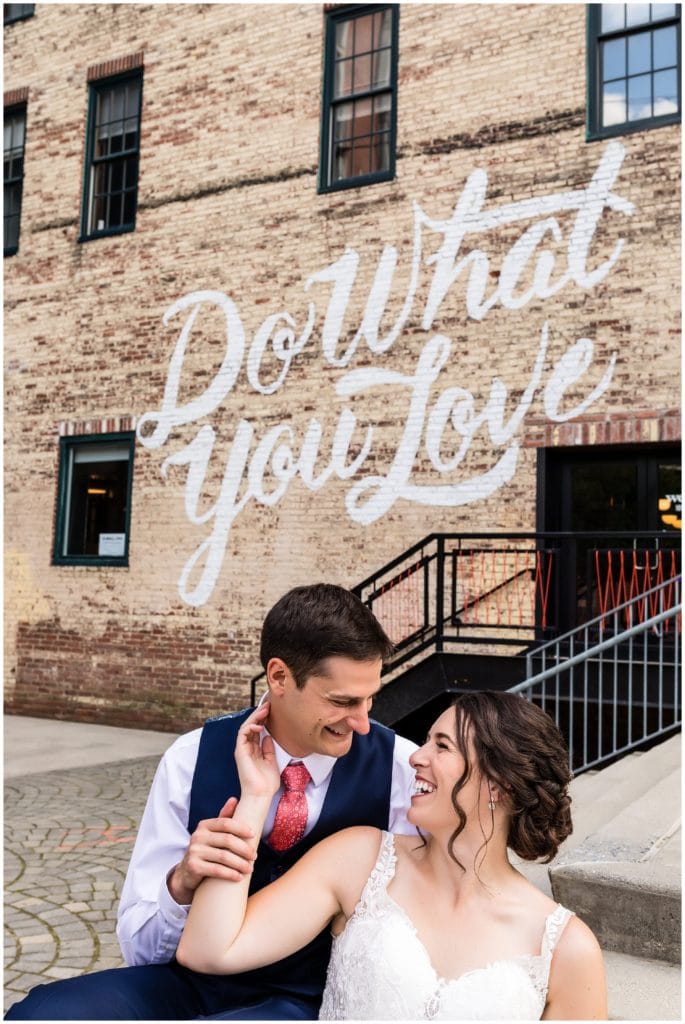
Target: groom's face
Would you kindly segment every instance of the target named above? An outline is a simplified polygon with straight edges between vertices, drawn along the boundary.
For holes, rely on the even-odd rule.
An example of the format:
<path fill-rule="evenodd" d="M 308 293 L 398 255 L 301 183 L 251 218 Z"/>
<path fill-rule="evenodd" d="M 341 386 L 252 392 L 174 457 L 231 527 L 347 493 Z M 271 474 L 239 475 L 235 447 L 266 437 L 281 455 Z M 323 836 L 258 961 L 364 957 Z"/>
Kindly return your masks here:
<path fill-rule="evenodd" d="M 354 732 L 365 735 L 369 730 L 369 713 L 373 698 L 380 688 L 381 659 L 363 661 L 335 655 L 325 660 L 314 674 L 310 675 L 299 689 L 289 669 L 280 659 L 272 659 L 269 676 L 271 709 L 268 726 L 275 740 L 293 757 L 302 757 L 314 752 L 339 757 L 350 751 Z"/>

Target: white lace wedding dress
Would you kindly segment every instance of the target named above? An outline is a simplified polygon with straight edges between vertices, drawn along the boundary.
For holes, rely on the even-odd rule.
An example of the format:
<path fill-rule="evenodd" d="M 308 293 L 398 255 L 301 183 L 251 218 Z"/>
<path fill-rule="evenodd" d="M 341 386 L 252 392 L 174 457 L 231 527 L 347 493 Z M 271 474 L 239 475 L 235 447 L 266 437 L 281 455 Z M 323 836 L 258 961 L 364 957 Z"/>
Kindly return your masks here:
<path fill-rule="evenodd" d="M 452 980 L 441 979 L 436 973 L 409 917 L 387 893 L 387 887 L 395 872 L 396 858 L 393 834 L 384 833 L 378 859 L 345 930 L 334 940 L 320 1015 L 324 1020 L 405 1020 L 428 1019 L 457 1020 L 525 1020 L 540 1019 L 545 1007 L 551 958 L 556 944 L 572 913 L 560 905 L 547 917 L 540 955 L 525 954 L 512 959 L 496 961 Z"/>

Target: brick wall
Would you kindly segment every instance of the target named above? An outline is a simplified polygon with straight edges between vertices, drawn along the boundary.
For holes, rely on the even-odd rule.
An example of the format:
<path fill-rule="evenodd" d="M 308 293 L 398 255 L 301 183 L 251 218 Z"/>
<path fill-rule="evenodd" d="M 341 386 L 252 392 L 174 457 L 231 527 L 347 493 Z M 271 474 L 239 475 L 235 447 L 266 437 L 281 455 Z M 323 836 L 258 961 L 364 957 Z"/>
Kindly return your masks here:
<path fill-rule="evenodd" d="M 598 284 L 582 288 L 571 280 L 556 295 L 507 310 L 498 302 L 479 320 L 467 313 L 469 269 L 452 284 L 429 330 L 422 325 L 435 265 L 426 262 L 443 238 L 425 226 L 415 297 L 398 338 L 385 352 L 373 352 L 363 339 L 345 368 L 325 361 L 323 334 L 331 283 L 306 281 L 353 249 L 360 258 L 336 352 L 352 343 L 385 245 L 397 249 L 397 266 L 380 331 L 386 333 L 399 316 L 411 279 L 415 202 L 432 221 L 448 221 L 472 171 L 487 173 L 485 209 L 586 188 L 603 160 L 607 142 L 585 142 L 585 11 L 583 5 L 402 5 L 400 21 L 397 175 L 392 182 L 318 195 L 317 186 L 324 14 L 319 5 L 49 5 L 37 5 L 36 16 L 5 29 L 5 94 L 27 91 L 26 167 L 19 253 L 5 262 L 6 497 L 5 628 L 7 707 L 12 711 L 179 729 L 243 702 L 258 664 L 258 631 L 264 612 L 288 587 L 318 578 L 352 585 L 430 531 L 533 529 L 537 447 L 663 441 L 679 437 L 679 125 L 622 136 L 625 153 L 613 189 L 634 213 L 605 209 L 592 239 L 586 270 L 595 271 L 624 242 L 615 266 Z M 87 423 L 132 422 L 160 409 L 171 357 L 187 312 L 162 320 L 174 302 L 195 291 L 221 291 L 232 299 L 244 330 L 245 352 L 234 386 L 209 415 L 174 428 L 164 446 L 136 449 L 129 568 L 51 566 L 60 433 L 78 432 Z M 144 71 L 139 200 L 135 232 L 79 244 L 88 78 L 142 64 Z M 486 422 L 474 430 L 467 455 L 455 463 L 462 435 L 445 425 L 438 458 L 455 466 L 438 473 L 420 445 L 409 482 L 414 486 L 461 485 L 468 502 L 427 505 L 401 497 L 398 481 L 387 510 L 370 523 L 354 521 L 345 504 L 363 475 L 388 476 L 406 430 L 421 433 L 448 388 L 479 416 L 492 398 L 494 380 L 503 382 L 505 424 L 531 387 L 530 406 L 515 433 L 521 447 L 509 479 L 479 499 L 476 480 L 499 464 L 508 446 Z M 241 420 L 253 431 L 246 455 L 258 492 L 234 518 L 209 597 L 195 606 L 180 598 L 179 578 L 196 549 L 211 535 L 215 519 L 192 524 L 185 509 L 186 468 L 172 464 L 163 478 L 160 467 L 211 425 L 216 437 L 195 517 L 207 516 L 216 501 Z M 333 475 L 316 490 L 295 475 L 277 501 L 278 473 L 256 473 L 255 452 L 269 430 L 281 424 L 297 458 L 313 417 L 322 425 L 317 475 L 329 465 L 336 425 L 346 408 L 357 417 L 347 462 L 361 451 L 366 425 L 373 428 L 372 449 L 354 478 Z M 256 331 L 269 315 L 288 312 L 301 333 L 311 301 L 317 309 L 312 334 L 273 393 L 259 394 L 245 372 Z M 199 396 L 215 378 L 226 352 L 226 325 L 218 309 L 206 303 L 196 322 L 183 363 L 179 404 Z M 555 368 L 581 337 L 594 343 L 587 371 L 565 393 L 558 412 L 579 406 L 617 358 L 610 383 L 596 401 L 568 422 L 550 421 L 544 402 Z M 531 220 L 471 234 L 461 254 L 478 247 L 487 257 L 486 296 L 499 287 L 507 255 Z M 449 339 L 449 356 L 428 389 L 426 416 L 408 383 L 435 333 Z M 347 372 L 374 369 L 404 375 L 355 395 L 337 393 Z M 564 272 L 575 213 L 558 213 L 559 240 L 546 236 L 557 279 Z M 266 348 L 260 380 L 274 381 L 282 365 Z M 549 336 L 537 387 L 532 385 L 545 323 Z M 515 288 L 519 296 L 531 285 L 533 260 Z M 186 589 L 197 585 L 203 557 Z M 247 467 L 236 501 L 248 486 Z"/>

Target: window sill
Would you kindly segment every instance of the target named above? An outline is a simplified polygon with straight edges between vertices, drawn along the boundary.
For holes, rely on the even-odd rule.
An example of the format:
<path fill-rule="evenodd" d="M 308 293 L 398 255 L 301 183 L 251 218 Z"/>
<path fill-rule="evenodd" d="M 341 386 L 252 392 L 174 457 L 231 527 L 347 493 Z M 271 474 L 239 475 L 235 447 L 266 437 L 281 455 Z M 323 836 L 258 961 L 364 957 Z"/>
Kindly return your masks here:
<path fill-rule="evenodd" d="M 92 233 L 87 235 L 80 235 L 77 239 L 77 243 L 83 243 L 93 241 L 104 238 L 114 237 L 135 231 L 135 223 L 130 225 L 126 225 L 118 228 L 114 228 Z"/>
<path fill-rule="evenodd" d="M 52 558 L 52 565 L 56 567 L 68 566 L 101 568 L 102 567 L 116 567 L 129 568 L 128 556 L 121 558 L 111 558 L 92 556 L 75 556 L 71 557 L 63 556 Z"/>
<path fill-rule="evenodd" d="M 379 183 L 391 181 L 395 179 L 395 173 L 394 168 L 392 170 L 348 179 L 340 179 L 333 183 L 319 186 L 318 193 L 321 194 L 354 188 L 360 188 Z"/>
<path fill-rule="evenodd" d="M 622 124 L 600 129 L 586 129 L 586 142 L 600 141 L 651 130 L 671 125 L 681 124 L 681 114 L 679 113 L 657 119 L 641 120 L 643 121 Z"/>

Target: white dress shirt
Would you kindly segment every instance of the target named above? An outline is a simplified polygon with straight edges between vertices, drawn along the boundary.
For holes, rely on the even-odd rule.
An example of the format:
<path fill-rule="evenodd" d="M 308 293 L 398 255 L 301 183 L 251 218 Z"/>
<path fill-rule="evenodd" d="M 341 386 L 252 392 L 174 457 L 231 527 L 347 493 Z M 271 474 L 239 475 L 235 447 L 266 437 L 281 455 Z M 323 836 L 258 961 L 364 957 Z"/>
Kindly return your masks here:
<path fill-rule="evenodd" d="M 174 902 L 167 886 L 167 878 L 185 854 L 189 841 L 188 822 L 191 787 L 202 729 L 197 729 L 178 738 L 163 756 L 154 778 L 140 826 L 122 892 L 118 913 L 117 934 L 125 961 L 129 966 L 167 962 L 173 958 L 190 907 Z M 417 746 L 403 737 L 395 736 L 388 831 L 412 835 L 416 830 L 405 818 L 409 808 L 415 775 L 409 764 L 409 756 Z M 314 827 L 320 815 L 336 758 L 319 754 L 294 759 L 274 741 L 279 773 L 292 760 L 303 761 L 312 777 L 305 790 L 308 807 L 307 833 Z M 270 834 L 282 788 L 274 796 L 265 824 L 264 835 Z"/>

